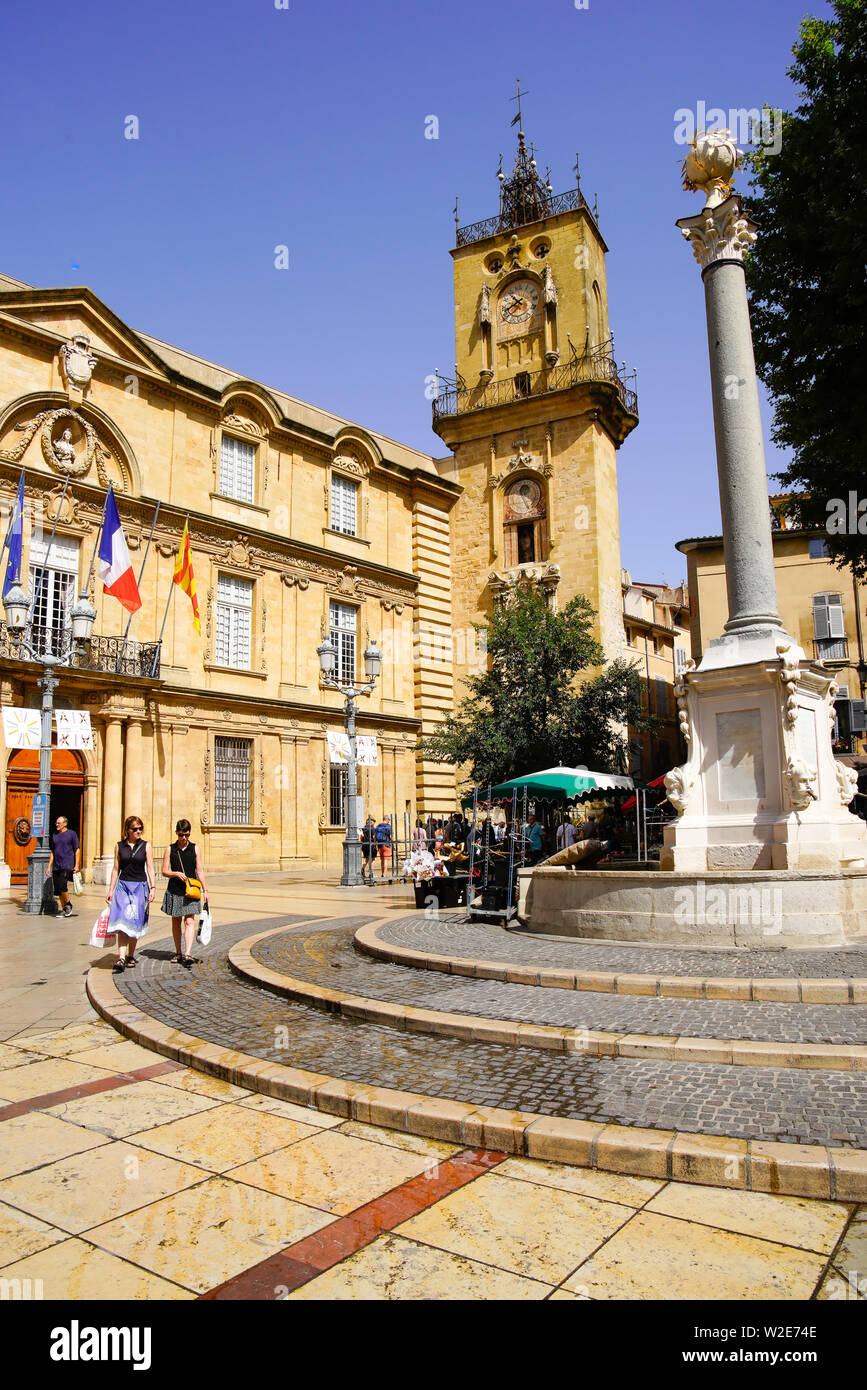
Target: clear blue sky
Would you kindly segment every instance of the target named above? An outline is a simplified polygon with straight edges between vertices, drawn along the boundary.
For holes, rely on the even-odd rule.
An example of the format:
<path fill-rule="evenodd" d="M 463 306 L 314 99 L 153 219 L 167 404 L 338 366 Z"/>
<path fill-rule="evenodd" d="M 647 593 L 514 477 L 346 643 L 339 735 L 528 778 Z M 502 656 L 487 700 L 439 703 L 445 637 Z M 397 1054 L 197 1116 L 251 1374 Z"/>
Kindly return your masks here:
<path fill-rule="evenodd" d="M 44 0 L 39 5 L 6 5 L 0 20 L 3 61 L 1 270 L 36 286 L 87 284 L 132 326 L 435 454 L 446 452 L 431 430 L 425 376 L 454 362 L 451 258 L 455 194 L 464 224 L 497 211 L 497 154 L 512 162 L 515 78 L 525 88 L 524 125 L 558 192 L 573 186 L 574 151 L 580 151 L 584 195 L 598 195 L 600 229 L 607 242 L 610 308 L 617 358 L 637 367 L 641 424 L 619 452 L 623 562 L 637 578 L 679 581 L 686 569 L 675 540 L 719 530 L 702 285 L 698 268 L 673 221 L 700 208 L 698 197 L 681 191 L 674 113 L 680 107 L 794 106 L 794 92 L 784 73 L 802 14 L 829 12 L 822 0 L 728 0 L 722 10 L 665 0 L 591 0 L 585 10 L 568 0 L 440 0 L 437 4 L 291 0 L 284 11 L 271 0 L 92 0 L 80 5 Z M 274 269 L 274 247 L 289 247 L 289 270 Z M 140 118 L 139 140 L 123 138 L 128 115 Z M 439 140 L 424 139 L 426 116 L 439 119 Z M 769 470 L 782 462 L 768 444 Z"/>

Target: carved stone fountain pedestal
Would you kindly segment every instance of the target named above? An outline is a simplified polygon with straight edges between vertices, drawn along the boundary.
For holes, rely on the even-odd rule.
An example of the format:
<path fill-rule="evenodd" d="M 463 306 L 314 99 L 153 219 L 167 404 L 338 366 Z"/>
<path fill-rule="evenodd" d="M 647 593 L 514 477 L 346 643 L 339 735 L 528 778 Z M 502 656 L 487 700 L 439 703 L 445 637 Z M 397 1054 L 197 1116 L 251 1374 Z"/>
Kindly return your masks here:
<path fill-rule="evenodd" d="M 834 759 L 830 739 L 836 684 L 831 673 L 800 661 L 801 651 L 787 639 L 778 637 L 775 656 L 749 663 L 717 664 L 724 643 L 713 644 L 699 670 L 686 669 L 676 687 L 681 726 L 689 747 L 687 763 L 666 775 L 666 790 L 680 817 L 665 829 L 659 868 L 674 871 L 864 868 L 867 857 L 867 825 L 846 809 L 855 792 L 855 773 Z"/>

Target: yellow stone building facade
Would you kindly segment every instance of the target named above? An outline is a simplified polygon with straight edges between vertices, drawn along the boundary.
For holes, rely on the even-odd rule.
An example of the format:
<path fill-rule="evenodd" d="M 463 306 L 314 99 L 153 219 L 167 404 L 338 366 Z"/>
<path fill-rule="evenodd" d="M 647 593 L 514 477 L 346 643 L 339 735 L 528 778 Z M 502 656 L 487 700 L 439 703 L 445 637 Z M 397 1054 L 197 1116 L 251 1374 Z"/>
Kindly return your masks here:
<path fill-rule="evenodd" d="M 786 520 L 784 499 L 776 498 L 772 506 L 774 525 L 772 533 L 778 605 L 784 628 L 801 645 L 809 661 L 822 661 L 833 672 L 838 689 L 835 743 L 838 754 L 867 754 L 864 705 L 866 669 L 863 627 L 865 607 L 863 590 L 847 569 L 837 569 L 830 560 L 822 533 L 790 528 Z M 724 555 L 721 536 L 684 539 L 676 547 L 686 555 L 691 606 L 691 656 L 698 663 L 709 641 L 721 633 L 728 615 Z"/>
<path fill-rule="evenodd" d="M 481 662 L 472 625 L 523 585 L 537 588 L 555 606 L 582 592 L 598 611 L 597 632 L 608 658 L 624 654 L 616 450 L 637 422 L 637 401 L 616 370 L 608 318 L 604 241 L 579 187 L 561 196 L 541 181 L 521 130 L 514 174 L 501 180 L 500 212 L 485 223 L 459 229 L 454 252 L 457 373 L 434 400 L 434 427 L 453 454 L 439 460 L 132 329 L 88 289 L 36 289 L 0 275 L 0 504 L 8 514 L 22 468 L 27 486 L 22 581 L 35 597 L 34 637 L 55 644 L 71 602 L 85 590 L 98 611 L 92 641 L 61 674 L 56 705 L 90 710 L 94 749 L 56 752 L 52 767 L 52 814 L 65 813 L 82 839 L 84 871 L 105 882 L 125 815 L 139 814 L 156 849 L 171 841 L 178 817 L 189 817 L 209 868 L 338 868 L 343 836 L 345 772 L 330 763 L 326 737 L 343 729 L 343 698 L 322 683 L 316 648 L 327 633 L 337 644 L 343 679 L 362 677 L 364 647 L 374 638 L 384 653 L 383 672 L 373 694 L 359 703 L 358 734 L 376 735 L 378 764 L 360 770 L 360 793 L 373 816 L 443 815 L 455 806 L 455 769 L 423 759 L 416 747 L 461 695 L 459 680 Z M 30 847 L 29 813 L 38 778 L 36 752 L 3 750 L 1 882 L 23 882 Z M 92 561 L 108 485 L 112 484 L 144 603 L 125 637 L 127 613 L 92 574 Z M 40 666 L 27 660 L 3 628 L 0 638 L 0 704 L 37 708 Z M 197 637 L 187 596 L 176 590 L 163 634 L 160 627 L 186 519 L 203 626 Z"/>
<path fill-rule="evenodd" d="M 630 729 L 630 771 L 637 780 L 649 781 L 662 775 L 685 760 L 687 751 L 681 730 L 674 687 L 690 655 L 689 596 L 687 585 L 671 587 L 661 583 L 633 581 L 630 572 L 623 570 L 623 616 L 628 657 L 637 668 L 642 684 L 642 705 L 657 720 L 653 732 Z"/>
<path fill-rule="evenodd" d="M 360 701 L 359 733 L 376 735 L 379 765 L 362 769 L 360 788 L 373 815 L 446 811 L 455 804 L 452 770 L 416 764 L 416 742 L 451 700 L 451 669 L 440 661 L 434 686 L 414 660 L 425 622 L 450 625 L 449 515 L 460 489 L 439 475 L 430 457 L 134 331 L 87 289 L 36 290 L 3 276 L 0 280 L 0 499 L 7 515 L 23 468 L 27 484 L 22 582 L 41 599 L 34 621 L 57 634 L 65 611 L 86 584 L 108 485 L 112 484 L 136 573 L 160 504 L 140 586 L 143 603 L 122 646 L 128 614 L 94 577 L 88 591 L 98 615 L 84 668 L 61 669 L 56 705 L 90 710 L 95 748 L 55 754 L 53 804 L 81 834 L 85 870 L 103 881 L 126 814 L 140 814 L 155 847 L 173 840 L 176 818 L 189 817 L 210 868 L 338 866 L 341 855 L 341 771 L 329 764 L 325 735 L 343 729 L 342 698 L 321 684 L 316 648 L 327 631 L 337 634 L 344 677 L 362 672 L 367 640 L 376 638 L 384 653 L 382 676 L 372 696 Z M 30 847 L 29 814 L 37 777 L 35 753 L 4 750 L 2 877 L 21 883 Z M 0 642 L 0 704 L 37 707 L 39 667 L 17 653 L 4 628 Z M 188 516 L 202 627 L 197 637 L 187 596 L 176 590 L 152 677 L 153 660 L 184 521 Z"/>

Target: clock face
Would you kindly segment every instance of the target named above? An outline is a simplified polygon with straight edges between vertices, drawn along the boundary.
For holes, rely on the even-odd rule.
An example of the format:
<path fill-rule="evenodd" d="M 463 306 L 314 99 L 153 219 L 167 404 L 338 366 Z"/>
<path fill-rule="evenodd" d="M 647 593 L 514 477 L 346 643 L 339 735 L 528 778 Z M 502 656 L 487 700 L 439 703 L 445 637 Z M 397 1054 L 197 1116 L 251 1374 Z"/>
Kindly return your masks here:
<path fill-rule="evenodd" d="M 539 303 L 539 290 L 534 282 L 525 279 L 513 281 L 506 287 L 500 300 L 500 314 L 503 324 L 511 326 L 527 324 L 536 313 Z"/>

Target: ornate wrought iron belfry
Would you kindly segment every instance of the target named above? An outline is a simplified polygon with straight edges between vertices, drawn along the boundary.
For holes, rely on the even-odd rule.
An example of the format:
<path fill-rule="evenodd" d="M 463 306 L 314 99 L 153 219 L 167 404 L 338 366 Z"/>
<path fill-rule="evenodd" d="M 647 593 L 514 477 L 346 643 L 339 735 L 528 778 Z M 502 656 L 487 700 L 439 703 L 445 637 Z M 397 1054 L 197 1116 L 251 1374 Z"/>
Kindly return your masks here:
<path fill-rule="evenodd" d="M 511 99 L 518 102 L 518 112 L 512 123 L 518 125 L 518 147 L 514 169 L 511 178 L 506 179 L 502 172 L 502 155 L 498 172 L 500 183 L 500 229 L 521 226 L 547 216 L 551 210 L 551 199 L 553 190 L 549 180 L 544 184 L 539 176 L 532 143 L 528 149 L 523 128 L 521 98 L 527 92 L 521 92 L 519 80 L 517 95 Z"/>

